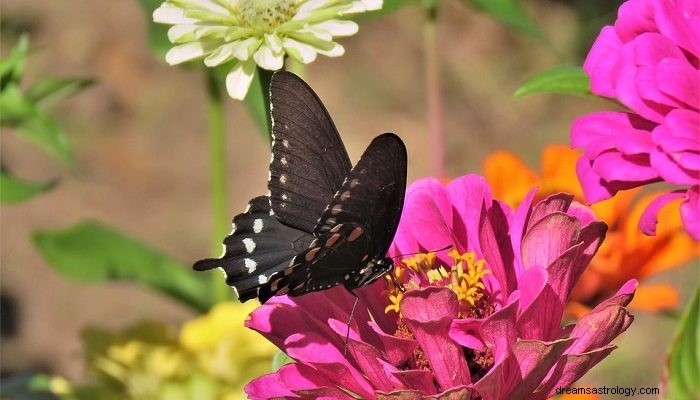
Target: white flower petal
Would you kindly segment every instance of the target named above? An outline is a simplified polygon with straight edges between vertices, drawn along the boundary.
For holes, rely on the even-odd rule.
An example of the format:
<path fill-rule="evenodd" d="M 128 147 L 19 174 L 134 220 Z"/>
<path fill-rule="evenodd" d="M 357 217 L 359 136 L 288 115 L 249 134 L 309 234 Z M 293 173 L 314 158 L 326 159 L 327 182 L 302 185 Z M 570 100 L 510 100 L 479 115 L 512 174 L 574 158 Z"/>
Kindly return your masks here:
<path fill-rule="evenodd" d="M 359 13 L 363 12 L 376 10 L 381 9 L 383 1 L 381 0 L 362 0 L 360 1 L 355 1 L 346 9 L 339 13 L 342 14 L 340 15 Z"/>
<path fill-rule="evenodd" d="M 190 4 L 185 4 L 185 6 L 190 6 L 186 8 L 198 9 L 202 9 L 210 11 L 221 14 L 229 14 L 229 10 L 213 1 L 207 0 L 193 0 L 195 1 L 184 2 Z"/>
<path fill-rule="evenodd" d="M 328 32 L 324 30 L 316 29 L 311 26 L 301 29 L 297 32 L 310 34 L 322 41 L 332 41 L 333 39 L 332 35 Z"/>
<path fill-rule="evenodd" d="M 308 17 L 312 13 L 320 8 L 324 7 L 334 0 L 308 0 L 301 5 L 297 10 L 297 12 L 293 18 L 295 20 L 303 19 Z"/>
<path fill-rule="evenodd" d="M 382 8 L 383 4 L 383 0 L 361 0 L 361 1 L 364 5 L 366 10 L 369 11 L 378 10 Z"/>
<path fill-rule="evenodd" d="M 196 25 L 186 24 L 181 24 L 179 25 L 175 25 L 169 28 L 167 33 L 169 41 L 173 43 L 177 43 L 179 41 L 186 41 L 186 38 L 189 37 L 194 38 L 194 35 L 191 35 L 197 27 Z"/>
<path fill-rule="evenodd" d="M 185 17 L 185 11 L 181 8 L 180 8 L 168 3 L 164 3 L 153 12 L 153 21 L 158 23 L 173 24 L 191 24 L 197 22 L 194 19 Z"/>
<path fill-rule="evenodd" d="M 249 59 L 258 49 L 262 43 L 262 40 L 255 38 L 248 38 L 242 41 L 236 42 L 237 44 L 233 51 L 234 57 L 240 60 L 244 61 Z"/>
<path fill-rule="evenodd" d="M 231 44 L 221 46 L 204 59 L 204 64 L 208 67 L 214 67 L 226 62 L 227 62 L 233 58 L 233 51 L 236 46 L 236 42 Z"/>
<path fill-rule="evenodd" d="M 334 43 L 334 47 L 332 49 L 328 50 L 323 50 L 316 48 L 316 51 L 320 54 L 330 57 L 338 57 L 344 55 L 345 51 L 344 47 L 340 44 Z"/>
<path fill-rule="evenodd" d="M 245 97 L 252 81 L 255 71 L 255 63 L 251 61 L 239 62 L 227 76 L 226 79 L 226 87 L 229 94 L 232 98 L 239 100 L 243 100 Z"/>
<path fill-rule="evenodd" d="M 279 37 L 273 34 L 265 34 L 264 36 L 266 44 L 275 54 L 282 52 L 282 42 Z"/>
<path fill-rule="evenodd" d="M 252 57 L 259 66 L 268 70 L 280 70 L 283 66 L 283 52 L 277 53 L 273 52 L 271 48 L 267 44 L 262 44 Z"/>
<path fill-rule="evenodd" d="M 290 38 L 286 38 L 283 42 L 284 48 L 288 54 L 296 60 L 302 63 L 306 64 L 314 61 L 317 55 L 317 51 L 314 47 L 304 43 L 295 40 Z"/>
<path fill-rule="evenodd" d="M 173 65 L 188 61 L 196 58 L 201 57 L 205 54 L 205 50 L 201 42 L 193 42 L 185 44 L 176 46 L 172 48 L 167 52 L 166 57 L 166 62 L 171 65 Z"/>
<path fill-rule="evenodd" d="M 356 23 L 352 21 L 334 20 L 330 20 L 319 23 L 309 26 L 314 30 L 320 30 L 325 31 L 334 36 L 349 36 L 353 35 L 359 31 L 359 27 Z"/>

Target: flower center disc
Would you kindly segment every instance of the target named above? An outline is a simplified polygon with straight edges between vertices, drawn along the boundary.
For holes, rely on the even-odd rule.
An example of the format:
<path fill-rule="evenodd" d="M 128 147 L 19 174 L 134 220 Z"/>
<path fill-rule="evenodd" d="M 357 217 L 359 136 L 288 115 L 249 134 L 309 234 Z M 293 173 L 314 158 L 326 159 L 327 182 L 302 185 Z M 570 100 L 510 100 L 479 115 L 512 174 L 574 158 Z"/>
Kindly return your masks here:
<path fill-rule="evenodd" d="M 242 19 L 245 24 L 253 28 L 264 30 L 269 32 L 283 23 L 289 21 L 296 14 L 297 8 L 297 1 L 293 0 L 242 0 L 239 6 Z"/>

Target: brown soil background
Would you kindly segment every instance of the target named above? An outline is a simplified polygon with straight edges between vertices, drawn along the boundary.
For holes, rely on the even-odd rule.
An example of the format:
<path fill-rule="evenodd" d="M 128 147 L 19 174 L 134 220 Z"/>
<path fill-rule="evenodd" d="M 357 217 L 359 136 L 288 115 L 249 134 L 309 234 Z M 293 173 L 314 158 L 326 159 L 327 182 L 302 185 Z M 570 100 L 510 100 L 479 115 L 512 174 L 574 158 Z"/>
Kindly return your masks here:
<path fill-rule="evenodd" d="M 20 205 L 2 207 L 0 252 L 2 292 L 17 298 L 20 315 L 18 336 L 2 342 L 1 365 L 4 371 L 42 370 L 80 379 L 85 377 L 78 333 L 86 324 L 117 329 L 144 318 L 170 321 L 175 325 L 192 316 L 188 311 L 159 295 L 127 283 L 88 285 L 62 279 L 50 268 L 31 245 L 30 233 L 39 229 L 66 227 L 86 218 L 97 219 L 141 239 L 187 263 L 208 255 L 211 239 L 207 130 L 203 81 L 199 73 L 165 65 L 150 53 L 146 40 L 146 19 L 136 1 L 3 0 L 2 21 L 30 29 L 33 51 L 25 78 L 26 83 L 45 76 L 93 76 L 100 83 L 52 108 L 52 114 L 68 134 L 79 168 L 71 170 L 10 135 L 3 134 L 2 161 L 21 176 L 38 180 L 61 177 L 55 190 Z M 567 143 L 569 124 L 574 117 L 602 106 L 589 99 L 542 95 L 514 99 L 511 94 L 529 75 L 556 64 L 581 62 L 572 50 L 577 46 L 578 26 L 576 17 L 565 4 L 543 1 L 527 4 L 559 51 L 559 57 L 544 45 L 516 33 L 454 0 L 441 3 L 438 26 L 445 102 L 445 121 L 448 174 L 454 176 L 480 171 L 484 156 L 497 149 L 513 150 L 536 168 L 540 151 L 547 142 Z M 352 157 L 355 161 L 372 137 L 384 131 L 395 131 L 405 139 L 409 153 L 409 181 L 430 174 L 422 67 L 422 9 L 411 5 L 389 16 L 361 21 L 360 34 L 341 40 L 347 55 L 336 59 L 320 58 L 307 69 L 306 77 L 329 108 Z M 621 385 L 655 386 L 661 371 L 663 355 L 675 327 L 672 318 L 642 315 L 620 342 L 622 347 L 591 379 Z M 265 191 L 269 150 L 241 104 L 231 100 L 226 103 L 230 214 L 240 212 L 250 198 Z M 694 272 L 686 270 L 665 275 L 663 280 L 681 280 Z M 4 55 L 13 44 L 11 34 L 2 39 Z M 625 371 L 632 361 L 649 374 Z M 694 285 L 686 277 L 685 299 Z"/>

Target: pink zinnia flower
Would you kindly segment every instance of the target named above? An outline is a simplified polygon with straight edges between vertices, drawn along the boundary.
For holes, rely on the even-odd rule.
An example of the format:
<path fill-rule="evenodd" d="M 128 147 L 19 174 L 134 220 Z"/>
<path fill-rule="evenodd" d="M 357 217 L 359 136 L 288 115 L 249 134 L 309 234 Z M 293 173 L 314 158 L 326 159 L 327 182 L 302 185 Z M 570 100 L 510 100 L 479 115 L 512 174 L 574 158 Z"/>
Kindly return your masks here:
<path fill-rule="evenodd" d="M 380 280 L 356 291 L 360 301 L 350 326 L 347 355 L 343 354 L 348 319 L 355 297 L 341 287 L 292 298 L 284 296 L 274 298 L 252 313 L 246 325 L 262 334 L 297 361 L 253 381 L 244 389 L 252 399 L 284 398 L 289 399 L 546 399 L 559 387 L 571 384 L 612 351 L 611 340 L 625 330 L 633 319 L 624 307 L 631 299 L 637 282 L 629 281 L 611 298 L 602 302 L 575 325 L 561 327 L 563 310 L 572 287 L 595 253 L 605 234 L 606 224 L 595 220 L 590 210 L 565 195 L 554 195 L 533 206 L 534 190 L 516 211 L 493 199 L 484 179 L 470 174 L 445 185 L 434 179 L 419 180 L 408 189 L 402 219 L 390 253 L 396 255 L 454 246 L 449 252 L 423 253 L 408 257 L 395 267 L 394 279 Z"/>
<path fill-rule="evenodd" d="M 592 93 L 616 99 L 630 110 L 629 112 L 598 112 L 581 117 L 574 121 L 571 131 L 572 146 L 583 148 L 584 154 L 576 168 L 587 200 L 591 203 L 609 198 L 618 191 L 662 181 L 679 188 L 656 198 L 641 216 L 639 226 L 644 233 L 655 234 L 656 213 L 671 200 L 681 199 L 680 212 L 685 228 L 696 240 L 700 240 L 700 26 L 700 4 L 695 0 L 630 0 L 620 7 L 615 25 L 603 27 L 584 64 L 584 69 L 590 77 Z"/>

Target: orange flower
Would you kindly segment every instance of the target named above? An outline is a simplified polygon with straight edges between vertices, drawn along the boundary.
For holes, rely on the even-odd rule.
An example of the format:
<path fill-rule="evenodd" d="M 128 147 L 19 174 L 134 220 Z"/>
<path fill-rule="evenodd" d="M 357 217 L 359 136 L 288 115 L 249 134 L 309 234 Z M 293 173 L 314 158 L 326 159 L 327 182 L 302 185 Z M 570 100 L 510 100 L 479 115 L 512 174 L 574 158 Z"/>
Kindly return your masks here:
<path fill-rule="evenodd" d="M 598 299 L 607 297 L 631 277 L 642 280 L 664 270 L 681 266 L 700 254 L 700 247 L 684 230 L 679 216 L 672 204 L 664 208 L 659 216 L 659 225 L 656 236 L 647 236 L 641 233 L 637 226 L 641 213 L 656 194 L 647 195 L 640 198 L 638 189 L 621 192 L 611 199 L 591 205 L 597 216 L 610 225 L 605 242 L 573 290 L 568 310 L 571 315 L 580 316 Z M 535 201 L 557 192 L 572 193 L 577 201 L 584 203 L 583 193 L 575 172 L 576 161 L 579 157 L 578 152 L 562 145 L 548 145 L 542 153 L 542 171 L 540 175 L 533 171 L 520 159 L 512 153 L 501 151 L 493 153 L 484 161 L 484 173 L 493 190 L 494 197 L 502 199 L 511 206 L 517 206 L 533 186 L 540 186 Z M 640 284 L 630 308 L 645 311 L 662 311 L 676 308 L 680 298 L 675 288 L 665 284 Z"/>

